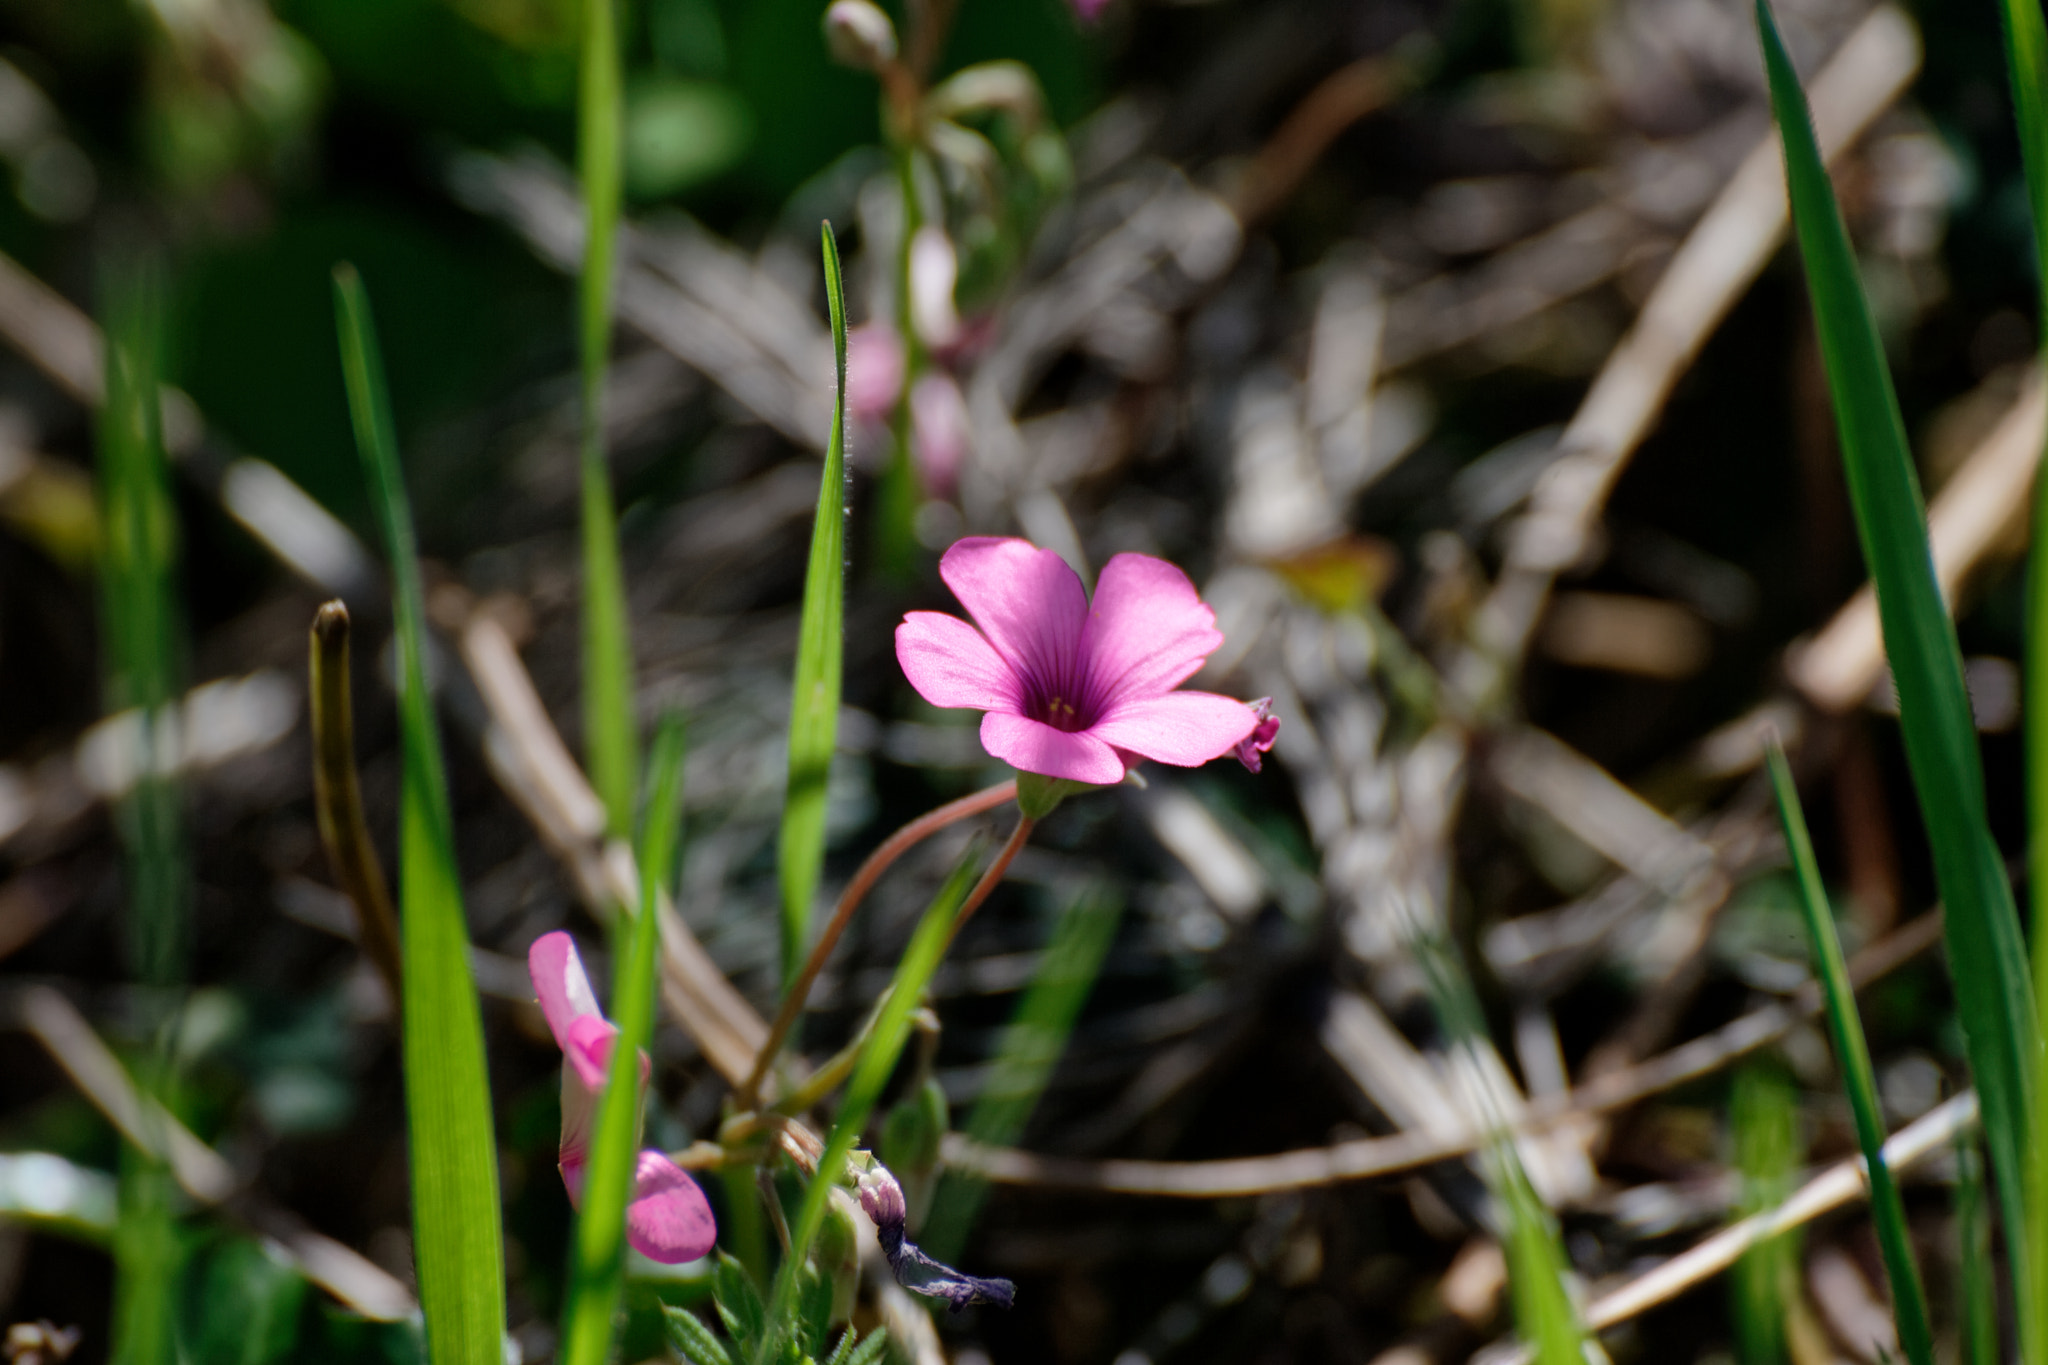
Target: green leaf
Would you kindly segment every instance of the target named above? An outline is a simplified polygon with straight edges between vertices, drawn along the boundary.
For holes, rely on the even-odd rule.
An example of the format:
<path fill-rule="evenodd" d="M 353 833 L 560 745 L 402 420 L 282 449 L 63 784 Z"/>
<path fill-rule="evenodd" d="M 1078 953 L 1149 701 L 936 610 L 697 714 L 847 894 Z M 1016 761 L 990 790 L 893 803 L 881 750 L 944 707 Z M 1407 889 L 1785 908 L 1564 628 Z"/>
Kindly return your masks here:
<path fill-rule="evenodd" d="M 888 1344 L 887 1328 L 877 1327 L 866 1336 L 860 1339 L 854 1349 L 840 1365 L 873 1365 L 881 1359 Z M 850 1327 L 841 1347 L 854 1336 Z"/>
<path fill-rule="evenodd" d="M 1584 1365 L 1587 1358 L 1583 1329 L 1566 1287 L 1566 1263 L 1556 1223 L 1527 1177 L 1511 1140 L 1503 1133 L 1493 1139 L 1488 1153 L 1489 1183 L 1504 1206 L 1507 1226 L 1506 1255 L 1517 1331 L 1530 1346 L 1539 1365 Z"/>
<path fill-rule="evenodd" d="M 173 1207 L 176 1191 L 167 1166 L 131 1143 L 124 1143 L 120 1159 L 118 1220 L 114 1235 L 115 1293 L 111 1329 L 113 1359 L 125 1365 L 175 1365 L 178 1358 L 176 1335 L 177 1285 L 183 1250 Z"/>
<path fill-rule="evenodd" d="M 721 1250 L 714 1276 L 714 1301 L 721 1320 L 743 1359 L 753 1357 L 762 1340 L 767 1319 L 766 1310 L 752 1278 L 740 1262 Z"/>
<path fill-rule="evenodd" d="M 797 1308 L 794 1325 L 794 1342 L 806 1357 L 814 1356 L 822 1349 L 829 1326 L 833 1297 L 833 1285 L 814 1265 L 806 1263 L 798 1272 Z"/>
<path fill-rule="evenodd" d="M 782 905 L 781 961 L 785 987 L 801 967 L 808 938 L 811 905 L 819 881 L 824 851 L 827 788 L 841 698 L 846 498 L 845 441 L 845 391 L 847 352 L 844 293 L 838 251 L 829 222 L 822 229 L 824 272 L 836 359 L 834 413 L 816 510 L 800 623 L 788 742 L 788 777 L 778 849 L 778 866 Z"/>
<path fill-rule="evenodd" d="M 269 1244 L 236 1237 L 217 1247 L 205 1260 L 200 1292 L 191 1296 L 185 1307 L 195 1320 L 191 1354 L 194 1359 L 226 1365 L 266 1365 L 292 1356 L 298 1339 L 301 1309 L 306 1299 L 307 1282 L 296 1268 L 282 1260 Z"/>
<path fill-rule="evenodd" d="M 769 1365 L 796 1307 L 796 1269 L 802 1265 L 824 1219 L 831 1189 L 839 1183 L 847 1160 L 898 1060 L 909 1035 L 911 1015 L 944 953 L 963 903 L 974 884 L 980 848 L 971 846 L 925 911 L 898 966 L 885 1000 L 854 1068 L 815 1172 L 807 1187 L 791 1234 L 790 1248 L 775 1281 L 767 1336 L 751 1357 L 756 1365 Z"/>
<path fill-rule="evenodd" d="M 1061 915 L 1044 958 L 1000 1042 L 988 1081 L 969 1116 L 965 1133 L 975 1141 L 992 1146 L 1008 1146 L 1017 1139 L 1050 1078 L 1098 974 L 1121 917 L 1122 903 L 1113 886 L 1092 884 L 1081 889 Z M 927 1254 L 942 1262 L 952 1263 L 964 1243 L 985 1195 L 987 1182 L 948 1171 L 944 1178 L 921 1242 Z"/>
<path fill-rule="evenodd" d="M 1886 1134 L 1872 1067 L 1846 963 L 1792 775 L 1781 748 L 1774 739 L 1768 745 L 1768 765 L 1823 993 L 1827 1020 L 1850 1103 L 1860 1149 L 1865 1157 L 1873 1218 L 1892 1296 L 1898 1339 L 1911 1365 L 1933 1365 L 1933 1343 L 1925 1294 L 1912 1253 L 1903 1202 L 1882 1152 Z"/>
<path fill-rule="evenodd" d="M 563 1365 L 601 1365 L 608 1355 L 623 1288 L 626 1210 L 632 1193 L 640 1136 L 640 1060 L 648 1045 L 653 1026 L 660 890 L 668 883 L 673 866 L 680 811 L 685 744 L 682 718 L 671 714 L 657 733 L 650 769 L 650 792 L 639 854 L 640 904 L 635 916 L 615 920 L 615 935 L 629 939 L 615 958 L 619 965 L 612 1004 L 618 1033 L 593 1129 L 588 1173 L 571 1256 L 569 1292 L 564 1306 Z"/>
<path fill-rule="evenodd" d="M 352 421 L 373 504 L 386 540 L 392 573 L 402 755 L 399 896 L 404 981 L 402 1048 L 412 1180 L 415 1266 L 433 1365 L 502 1365 L 505 1300 L 497 1159 L 477 994 L 471 972 L 442 752 L 426 681 L 424 598 L 409 504 L 402 479 L 381 361 L 365 291 L 354 268 L 343 263 L 334 272 L 340 347 Z"/>
<path fill-rule="evenodd" d="M 733 1365 L 732 1357 L 725 1347 L 695 1313 L 683 1308 L 664 1306 L 663 1311 L 670 1343 L 679 1355 L 691 1365 Z"/>
<path fill-rule="evenodd" d="M 608 835 L 627 838 L 632 823 L 637 745 L 629 619 L 614 504 L 604 445 L 604 402 L 612 322 L 616 248 L 621 210 L 622 98 L 615 0 L 583 0 L 578 119 L 578 165 L 585 212 L 584 254 L 579 285 L 579 336 L 581 367 L 581 524 L 584 575 L 583 622 L 585 737 L 592 782 L 606 809 Z"/>
<path fill-rule="evenodd" d="M 2033 1300 L 2026 1213 L 2040 1038 L 2015 903 L 1987 819 L 1979 752 L 1963 681 L 1959 647 L 1934 578 L 1923 506 L 1896 399 L 1833 190 L 1819 156 L 1803 94 L 1764 0 L 1756 7 L 1774 108 L 1783 143 L 1791 208 L 1807 278 L 1863 553 L 1876 588 L 1882 632 L 1897 689 L 1905 750 L 1929 837 L 1944 916 L 1949 963 L 2007 1227 L 2015 1298 L 2024 1306 Z"/>

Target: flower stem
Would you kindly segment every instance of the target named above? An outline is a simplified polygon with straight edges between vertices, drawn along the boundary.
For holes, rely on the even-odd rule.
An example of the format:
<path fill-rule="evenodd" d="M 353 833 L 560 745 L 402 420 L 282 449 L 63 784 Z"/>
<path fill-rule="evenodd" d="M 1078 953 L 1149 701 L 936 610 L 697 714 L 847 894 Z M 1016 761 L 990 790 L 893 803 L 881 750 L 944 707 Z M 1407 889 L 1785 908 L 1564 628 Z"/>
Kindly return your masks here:
<path fill-rule="evenodd" d="M 902 827 L 869 855 L 842 893 L 832 915 L 796 978 L 792 981 L 755 1064 L 738 1097 L 742 1110 L 755 1107 L 761 1086 L 800 1014 L 825 962 L 836 947 L 855 910 L 882 875 L 903 853 L 946 826 L 1005 804 L 1016 797 L 1015 781 L 995 785 L 937 808 Z M 987 893 L 987 886 L 978 886 L 961 911 L 963 920 Z M 1014 852 L 1008 849 L 995 870 L 1005 865 Z"/>
<path fill-rule="evenodd" d="M 955 919 L 947 945 L 958 937 L 960 930 L 1002 879 L 1011 863 L 1025 844 L 1036 823 L 1033 817 L 1022 814 L 1010 837 L 969 895 Z"/>

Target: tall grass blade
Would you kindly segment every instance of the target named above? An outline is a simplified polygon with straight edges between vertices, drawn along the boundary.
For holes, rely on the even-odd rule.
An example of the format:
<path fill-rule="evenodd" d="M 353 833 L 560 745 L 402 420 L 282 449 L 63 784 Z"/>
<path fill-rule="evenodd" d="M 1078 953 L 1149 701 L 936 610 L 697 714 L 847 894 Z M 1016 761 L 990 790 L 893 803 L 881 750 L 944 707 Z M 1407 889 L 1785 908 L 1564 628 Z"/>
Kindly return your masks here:
<path fill-rule="evenodd" d="M 1738 1207 L 1744 1217 L 1779 1207 L 1793 1194 L 1801 1154 L 1796 1099 L 1791 1086 L 1775 1063 L 1761 1062 L 1740 1068 L 1733 1080 L 1730 1115 L 1736 1169 L 1740 1180 Z M 1767 1239 L 1746 1250 L 1734 1266 L 1731 1283 L 1737 1342 L 1742 1365 L 1780 1365 L 1787 1355 L 1788 1327 L 1801 1308 L 1798 1278 L 1800 1234 L 1795 1228 Z"/>
<path fill-rule="evenodd" d="M 1495 1110 L 1480 1049 L 1490 1048 L 1482 1009 L 1456 945 L 1439 931 L 1413 936 L 1410 944 L 1424 975 L 1439 1023 L 1449 1043 L 1453 1069 L 1470 1082 L 1467 1092 L 1480 1111 L 1489 1131 L 1480 1166 L 1500 1212 L 1517 1331 L 1540 1365 L 1585 1365 L 1586 1332 L 1567 1288 L 1568 1263 L 1555 1219 L 1530 1180 L 1504 1118 Z"/>
<path fill-rule="evenodd" d="M 824 272 L 836 359 L 834 413 L 814 521 L 800 625 L 788 742 L 788 776 L 778 852 L 781 899 L 781 964 L 785 986 L 800 968 L 806 952 L 811 905 L 820 878 L 825 840 L 827 787 L 841 697 L 845 542 L 845 396 L 847 353 L 844 293 L 836 240 L 829 222 L 821 228 Z"/>
<path fill-rule="evenodd" d="M 1931 844 L 1938 888 L 1945 905 L 1946 944 L 1973 1076 L 1980 1095 L 2000 1204 L 2007 1223 L 2015 1297 L 2021 1305 L 2023 1342 L 2034 1339 L 2025 1324 L 2037 1316 L 2029 1264 L 2037 1254 L 2025 1235 L 2040 1037 L 2014 899 L 1987 822 L 1981 763 L 1962 675 L 1959 646 L 1935 582 L 1922 501 L 1892 385 L 1833 191 L 1817 149 L 1804 96 L 1764 0 L 1756 6 L 1774 108 L 1784 150 L 1792 215 L 1800 244 L 1863 552 L 1876 587 L 1883 636 L 1897 689 L 1904 746 Z"/>
<path fill-rule="evenodd" d="M 831 1188 L 839 1183 L 849 1153 L 854 1149 L 909 1036 L 911 1016 L 940 961 L 964 901 L 973 886 L 980 848 L 971 847 L 924 913 L 898 966 L 885 1000 L 850 1077 L 815 1173 L 807 1187 L 790 1234 L 790 1245 L 775 1280 L 769 1306 L 768 1327 L 753 1365 L 769 1365 L 777 1356 L 796 1301 L 800 1269 L 826 1215 Z"/>
<path fill-rule="evenodd" d="M 1061 915 L 1041 965 L 1002 1038 L 987 1083 L 970 1114 L 965 1134 L 988 1146 L 1008 1146 L 1017 1139 L 1053 1073 L 1117 930 L 1124 905 L 1113 887 L 1103 884 L 1084 886 Z M 941 1262 L 953 1262 L 971 1229 L 986 1194 L 986 1181 L 950 1171 L 943 1176 L 922 1241 L 925 1252 Z"/>
<path fill-rule="evenodd" d="M 606 809 L 608 834 L 614 838 L 628 838 L 632 826 L 637 746 L 629 620 L 613 495 L 606 459 L 604 418 L 607 366 L 612 328 L 616 248 L 622 196 L 622 95 L 615 0 L 583 0 L 578 119 L 578 161 L 586 230 L 579 290 L 579 337 L 581 368 L 581 529 L 583 552 L 584 736 L 593 784 Z"/>
<path fill-rule="evenodd" d="M 2001 1358 L 1995 1284 L 1981 1147 L 1974 1133 L 1966 1132 L 1957 1142 L 1957 1182 L 1955 1216 L 1958 1240 L 1957 1294 L 1961 1344 L 1959 1355 L 1962 1365 L 1998 1365 Z"/>
<path fill-rule="evenodd" d="M 1844 956 L 1790 768 L 1781 747 L 1773 740 L 1768 747 L 1768 765 L 1823 993 L 1828 1026 L 1842 1072 L 1870 1189 L 1871 1212 L 1891 1291 L 1899 1341 L 1911 1365 L 1934 1365 L 1932 1332 L 1924 1290 L 1913 1256 L 1902 1198 L 1882 1152 L 1886 1134 L 1873 1071 Z"/>
<path fill-rule="evenodd" d="M 2048 527 L 2048 460 L 2034 479 L 2032 525 L 2037 529 L 2028 563 L 2024 653 L 2027 855 L 2033 926 L 2033 983 L 2038 1008 L 2048 999 L 2048 920 L 2048 554 L 2040 528 Z M 2037 284 L 2041 292 L 2038 320 L 2041 336 L 2048 339 L 2048 27 L 2038 0 L 2000 0 L 1999 7 L 2032 222 Z M 2032 1250 L 2032 1290 L 2026 1297 L 2033 1303 L 2048 1302 L 2048 1153 L 2035 1146 L 2026 1243 Z M 2022 1357 L 2033 1365 L 2048 1361 L 2048 1311 L 2022 1314 Z M 2035 1132 L 2048 1131 L 2048 1112 L 2036 1112 Z M 2040 1030 L 2048 1037 L 2048 1016 L 2042 1016 Z M 2048 1106 L 2048 1095 L 2036 1094 L 2036 1100 Z"/>
<path fill-rule="evenodd" d="M 367 296 L 354 268 L 343 263 L 334 272 L 339 342 L 352 422 L 372 501 L 386 539 L 392 574 L 403 768 L 400 813 L 399 894 L 403 986 L 402 1048 L 412 1181 L 415 1267 L 433 1365 L 502 1365 L 505 1297 L 497 1162 L 477 993 L 471 973 L 443 760 L 426 679 L 425 608 L 414 533 Z"/>
<path fill-rule="evenodd" d="M 593 1131 L 590 1165 L 572 1253 L 569 1295 L 565 1304 L 562 1358 L 564 1365 L 601 1365 L 608 1355 L 623 1286 L 625 1218 L 637 1164 L 639 1128 L 640 1057 L 648 1045 L 653 1025 L 660 889 L 668 884 L 674 866 L 681 798 L 685 731 L 680 715 L 670 715 L 656 734 L 649 772 L 650 791 L 639 850 L 640 902 L 636 915 L 615 919 L 625 951 L 614 953 L 618 967 L 613 997 L 614 1019 L 619 1029 Z"/>
<path fill-rule="evenodd" d="M 163 1096 L 174 1083 L 170 1044 L 173 988 L 184 978 L 188 951 L 189 876 L 180 790 L 173 774 L 180 739 L 175 702 L 179 635 L 174 583 L 178 535 L 161 440 L 158 357 L 160 303 L 156 280 L 145 270 L 110 276 L 105 378 L 107 399 L 98 426 L 101 507 L 104 688 L 107 710 L 132 720 L 117 731 L 128 744 L 136 780 L 114 809 L 125 855 L 128 945 L 134 975 L 149 989 L 142 997 L 152 1044 L 136 1078 L 145 1096 Z M 177 1357 L 175 1287 L 182 1255 L 171 1174 L 149 1150 L 128 1143 L 120 1157 L 111 1358 L 124 1365 L 170 1365 Z M 162 1110 L 145 1102 L 144 1121 L 153 1124 Z"/>

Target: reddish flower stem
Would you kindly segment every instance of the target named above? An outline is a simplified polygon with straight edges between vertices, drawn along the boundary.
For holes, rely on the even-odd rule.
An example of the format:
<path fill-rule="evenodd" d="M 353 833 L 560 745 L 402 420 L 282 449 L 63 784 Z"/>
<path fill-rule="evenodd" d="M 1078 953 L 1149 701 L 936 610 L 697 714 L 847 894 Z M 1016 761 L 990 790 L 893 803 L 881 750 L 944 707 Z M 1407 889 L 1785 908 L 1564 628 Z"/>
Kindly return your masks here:
<path fill-rule="evenodd" d="M 969 919 L 1002 879 L 1011 863 L 1025 844 L 1036 823 L 1030 816 L 1020 814 L 1019 822 L 1003 847 L 967 897 L 955 919 L 948 941 L 948 948 Z"/>
<path fill-rule="evenodd" d="M 909 849 L 946 826 L 1003 805 L 1015 798 L 1016 786 L 1014 779 L 943 805 L 900 828 L 870 854 L 841 894 L 832 916 L 794 981 L 785 993 L 777 1015 L 749 1077 L 738 1095 L 741 1110 L 757 1106 L 760 1088 L 801 1013 L 819 973 L 842 936 L 856 908 L 888 868 Z M 962 912 L 961 920 L 987 895 L 988 885 L 978 885 Z M 1015 854 L 1008 848 L 992 872 L 999 872 Z"/>

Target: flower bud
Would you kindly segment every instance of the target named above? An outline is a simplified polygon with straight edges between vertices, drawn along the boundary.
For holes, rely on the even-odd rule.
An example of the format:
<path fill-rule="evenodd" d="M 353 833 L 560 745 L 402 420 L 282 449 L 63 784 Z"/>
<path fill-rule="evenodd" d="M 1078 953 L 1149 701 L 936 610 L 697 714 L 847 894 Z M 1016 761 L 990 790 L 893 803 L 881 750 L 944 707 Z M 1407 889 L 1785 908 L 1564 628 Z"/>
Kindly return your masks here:
<path fill-rule="evenodd" d="M 870 0 L 835 0 L 825 11 L 823 22 L 825 39 L 833 60 L 842 65 L 859 70 L 877 72 L 896 59 L 898 48 L 894 26 L 888 15 Z"/>

